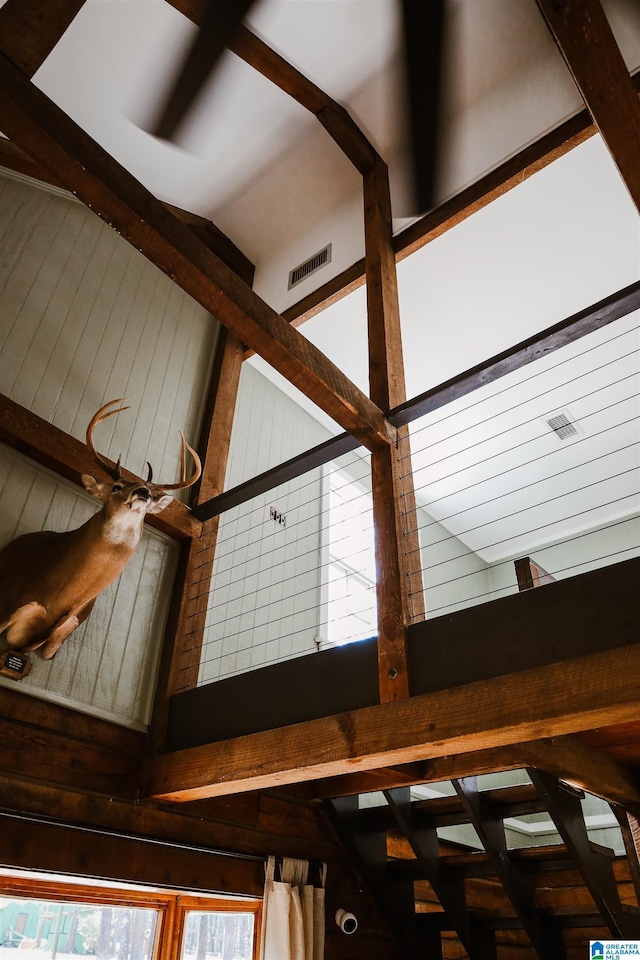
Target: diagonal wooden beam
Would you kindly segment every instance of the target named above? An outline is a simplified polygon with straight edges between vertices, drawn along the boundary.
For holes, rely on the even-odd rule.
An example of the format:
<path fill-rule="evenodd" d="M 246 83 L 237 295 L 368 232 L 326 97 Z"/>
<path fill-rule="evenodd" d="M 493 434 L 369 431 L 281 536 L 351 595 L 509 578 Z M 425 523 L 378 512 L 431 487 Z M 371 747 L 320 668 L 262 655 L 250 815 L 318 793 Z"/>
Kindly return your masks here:
<path fill-rule="evenodd" d="M 32 77 L 49 55 L 84 4 L 86 0 L 49 0 L 45 3 L 40 0 L 7 0 L 0 12 L 0 51 L 9 57 L 27 77 Z"/>
<path fill-rule="evenodd" d="M 636 206 L 640 211 L 640 105 L 629 73 L 599 0 L 537 0 L 538 5 L 573 77 L 587 107 L 604 140 Z"/>
<path fill-rule="evenodd" d="M 375 163 L 376 151 L 343 107 L 331 98 L 320 88 L 244 26 L 240 26 L 228 42 L 229 49 L 235 54 L 294 99 L 304 108 L 315 115 L 336 143 L 358 170 L 363 174 Z M 166 0 L 172 6 L 197 25 L 202 26 L 207 16 L 207 0 Z"/>
<path fill-rule="evenodd" d="M 486 960 L 487 954 L 484 943 L 481 948 L 476 942 L 469 912 L 466 907 L 464 878 L 461 874 L 454 875 L 444 870 L 439 848 L 439 841 L 435 825 L 415 817 L 409 787 L 384 790 L 384 795 L 396 823 L 402 834 L 407 840 L 419 865 L 422 876 L 427 879 L 454 929 L 470 960 Z"/>
<path fill-rule="evenodd" d="M 627 807 L 637 806 L 640 812 L 640 782 L 635 774 L 608 756 L 571 736 L 561 736 L 520 744 L 517 750 L 522 766 L 532 767 L 555 776 L 609 802 Z"/>
<path fill-rule="evenodd" d="M 627 914 L 622 905 L 610 858 L 602 851 L 593 849 L 588 836 L 580 801 L 580 794 L 563 788 L 556 777 L 538 770 L 529 769 L 529 774 L 555 825 L 581 874 L 613 937 L 626 938 L 637 936 L 640 931 L 640 918 Z"/>
<path fill-rule="evenodd" d="M 0 394 L 0 441 L 58 474 L 81 486 L 81 473 L 93 474 L 95 468 L 95 460 L 85 444 L 20 405 L 5 395 Z M 171 504 L 159 514 L 149 515 L 144 519 L 149 525 L 178 540 L 188 541 L 199 536 L 203 524 L 195 519 L 186 505 L 174 499 Z M 134 480 L 136 476 L 123 467 L 122 472 L 127 479 Z"/>
<path fill-rule="evenodd" d="M 166 754 L 152 760 L 144 767 L 141 786 L 143 795 L 184 801 L 376 769 L 384 766 L 467 753 L 634 720 L 640 715 L 640 688 L 636 680 L 640 669 L 640 643 L 609 651 L 428 694 L 390 702 L 331 717 Z"/>
<path fill-rule="evenodd" d="M 619 823 L 637 901 L 640 903 L 640 822 L 637 816 L 618 805 L 612 805 L 612 810 Z"/>
<path fill-rule="evenodd" d="M 558 960 L 562 955 L 562 946 L 549 925 L 545 923 L 537 908 L 533 877 L 511 858 L 507 846 L 504 822 L 486 803 L 478 787 L 476 777 L 467 777 L 452 781 L 453 785 L 513 908 L 539 960 Z"/>
<path fill-rule="evenodd" d="M 251 262 L 236 246 L 213 222 L 167 203 L 163 203 L 175 217 L 188 226 L 191 231 L 228 266 L 251 287 L 256 267 Z M 65 186 L 48 170 L 40 164 L 36 163 L 10 140 L 0 138 L 0 168 L 15 172 L 60 189 L 65 190 Z"/>
<path fill-rule="evenodd" d="M 350 433 L 372 450 L 395 441 L 396 432 L 379 409 L 327 358 L 249 288 L 150 193 L 42 93 L 5 57 L 0 55 L 0 128 L 31 157 L 52 171 L 59 180 L 238 337 L 252 348 Z"/>

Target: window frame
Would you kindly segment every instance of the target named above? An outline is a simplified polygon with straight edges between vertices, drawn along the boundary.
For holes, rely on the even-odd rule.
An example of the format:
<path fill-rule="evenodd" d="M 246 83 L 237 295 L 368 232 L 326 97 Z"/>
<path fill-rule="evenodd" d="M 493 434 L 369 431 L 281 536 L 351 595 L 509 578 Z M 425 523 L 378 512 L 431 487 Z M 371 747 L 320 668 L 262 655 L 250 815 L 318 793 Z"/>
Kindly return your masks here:
<path fill-rule="evenodd" d="M 49 878 L 36 872 L 27 875 L 3 871 L 0 875 L 0 894 L 26 899 L 81 903 L 128 908 L 152 909 L 158 911 L 158 927 L 152 953 L 152 960 L 177 960 L 182 948 L 187 914 L 191 912 L 244 912 L 253 914 L 254 924 L 252 960 L 257 960 L 259 954 L 262 914 L 262 900 L 254 897 L 233 897 L 229 895 L 210 894 L 121 883 L 107 884 L 101 881 L 92 882 L 68 877 Z"/>

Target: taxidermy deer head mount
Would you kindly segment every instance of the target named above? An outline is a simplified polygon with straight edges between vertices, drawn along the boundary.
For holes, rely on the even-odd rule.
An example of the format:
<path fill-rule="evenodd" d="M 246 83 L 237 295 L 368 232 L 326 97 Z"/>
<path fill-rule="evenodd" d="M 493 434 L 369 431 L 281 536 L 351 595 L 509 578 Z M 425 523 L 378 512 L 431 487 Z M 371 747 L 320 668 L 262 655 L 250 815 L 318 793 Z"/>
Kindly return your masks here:
<path fill-rule="evenodd" d="M 83 474 L 82 481 L 88 492 L 102 502 L 102 509 L 76 530 L 60 533 L 45 531 L 22 535 L 0 551 L 0 633 L 6 630 L 6 640 L 11 648 L 23 651 L 41 649 L 43 659 L 50 659 L 73 630 L 89 616 L 96 598 L 122 571 L 133 554 L 141 538 L 145 515 L 162 511 L 172 501 L 167 491 L 185 489 L 197 481 L 201 473 L 201 464 L 197 454 L 186 441 L 181 431 L 181 482 L 172 484 L 153 484 L 150 463 L 146 482 L 139 479 L 130 482 L 122 478 L 119 458 L 115 468 L 96 451 L 93 444 L 94 431 L 98 423 L 130 407 L 113 407 L 126 401 L 118 398 L 106 404 L 94 415 L 87 428 L 86 443 L 98 464 L 110 479 L 104 480 Z M 196 466 L 191 477 L 186 479 L 186 453 L 188 449 Z"/>

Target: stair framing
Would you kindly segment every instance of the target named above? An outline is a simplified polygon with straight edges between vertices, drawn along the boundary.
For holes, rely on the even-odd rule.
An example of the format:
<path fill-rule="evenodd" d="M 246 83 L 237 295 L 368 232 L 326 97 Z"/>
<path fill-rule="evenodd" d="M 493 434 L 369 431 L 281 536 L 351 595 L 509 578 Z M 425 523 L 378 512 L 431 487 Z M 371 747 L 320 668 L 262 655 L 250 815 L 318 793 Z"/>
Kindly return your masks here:
<path fill-rule="evenodd" d="M 451 781 L 456 795 L 412 800 L 409 786 L 383 791 L 384 805 L 362 807 L 357 795 L 326 801 L 334 823 L 364 882 L 383 912 L 406 960 L 461 958 L 472 960 L 573 960 L 582 957 L 590 939 L 640 938 L 640 912 L 637 893 L 638 863 L 628 855 L 636 849 L 627 842 L 627 856 L 615 856 L 612 851 L 590 841 L 580 803 L 581 794 L 549 774 L 527 769 L 531 784 L 482 790 L 474 776 Z M 504 821 L 508 818 L 546 813 L 559 833 L 563 843 L 512 849 L 507 844 Z M 441 839 L 437 829 L 471 824 L 483 848 Z M 619 822 L 625 822 L 626 814 L 620 807 L 613 810 Z"/>

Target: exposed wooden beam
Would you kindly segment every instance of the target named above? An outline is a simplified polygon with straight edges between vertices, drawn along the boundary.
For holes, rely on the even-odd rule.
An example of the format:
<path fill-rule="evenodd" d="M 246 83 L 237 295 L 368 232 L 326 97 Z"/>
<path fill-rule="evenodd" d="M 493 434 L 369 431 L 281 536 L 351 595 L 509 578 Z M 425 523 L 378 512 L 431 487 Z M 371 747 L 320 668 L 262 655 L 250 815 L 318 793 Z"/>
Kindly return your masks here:
<path fill-rule="evenodd" d="M 0 441 L 60 475 L 81 486 L 80 475 L 84 473 L 92 474 L 95 470 L 95 461 L 84 443 L 65 433 L 61 430 L 0 393 Z M 159 514 L 147 516 L 144 522 L 177 539 L 186 540 L 199 535 L 202 524 L 191 515 L 188 506 L 174 499 L 171 504 Z M 134 479 L 135 475 L 123 468 L 122 473 L 127 479 Z"/>
<path fill-rule="evenodd" d="M 164 747 L 168 712 L 169 697 L 182 689 L 193 687 L 197 683 L 220 519 L 218 515 L 203 524 L 198 539 L 192 539 L 186 548 L 186 556 L 182 556 L 172 595 L 158 680 L 156 686 L 150 741 L 157 752 Z M 209 499 L 223 489 L 230 447 L 232 427 L 241 372 L 243 348 L 239 340 L 225 328 L 220 328 L 198 450 L 203 464 L 202 475 L 195 495 L 196 501 Z"/>
<path fill-rule="evenodd" d="M 554 325 L 526 340 L 440 385 L 410 400 L 390 412 L 389 418 L 397 427 L 408 423 L 463 396 L 552 352 L 575 341 L 640 308 L 640 280 Z"/>
<path fill-rule="evenodd" d="M 303 794 L 307 799 L 325 799 L 348 795 L 372 792 L 404 786 L 439 782 L 468 775 L 477 775 L 521 768 L 525 763 L 517 758 L 516 747 L 499 747 L 490 749 L 398 765 L 311 781 L 304 785 Z"/>
<path fill-rule="evenodd" d="M 396 235 L 393 242 L 397 260 L 401 260 L 445 233 L 579 145 L 598 132 L 587 110 L 583 110 L 513 156 L 450 199 Z M 297 327 L 365 283 L 365 262 L 362 258 L 284 311 L 282 316 Z M 640 72 L 631 77 L 636 95 L 640 90 Z"/>
<path fill-rule="evenodd" d="M 539 960 L 556 960 L 563 955 L 558 940 L 559 932 L 552 929 L 537 909 L 533 876 L 511 857 L 507 846 L 504 822 L 484 801 L 478 788 L 476 776 L 453 780 L 453 785 L 478 836 L 501 884 Z"/>
<path fill-rule="evenodd" d="M 0 49 L 27 77 L 32 77 L 49 55 L 84 4 L 86 0 L 49 0 L 45 3 L 40 0 L 7 0 L 0 12 Z"/>
<path fill-rule="evenodd" d="M 573 77 L 587 107 L 604 140 L 636 206 L 640 212 L 640 105 L 626 65 L 599 0 L 537 0 L 538 5 Z"/>
<path fill-rule="evenodd" d="M 606 755 L 571 736 L 561 736 L 519 744 L 517 751 L 522 766 L 532 767 L 551 774 L 611 803 L 619 804 L 627 808 L 637 806 L 640 811 L 640 781 L 634 773 Z"/>
<path fill-rule="evenodd" d="M 640 934 L 640 918 L 627 913 L 622 904 L 610 857 L 604 852 L 593 848 L 588 836 L 580 801 L 580 794 L 565 789 L 553 775 L 530 768 L 529 774 L 538 792 L 543 799 L 555 825 L 580 872 L 613 937 L 618 938 L 629 938 Z"/>
<path fill-rule="evenodd" d="M 395 431 L 375 404 L 351 383 L 339 369 L 264 302 L 139 183 L 29 81 L 6 57 L 0 57 L 0 128 L 28 154 L 48 168 L 68 188 L 208 310 L 243 342 L 251 347 L 284 376 L 371 450 L 395 441 Z"/>
<path fill-rule="evenodd" d="M 374 452 L 371 459 L 373 509 L 376 549 L 378 617 L 378 651 L 380 694 L 382 702 L 409 695 L 411 687 L 406 642 L 406 628 L 411 621 L 424 618 L 424 595 L 421 573 L 409 559 L 419 555 L 415 494 L 410 466 L 411 458 L 409 433 L 407 427 L 400 427 L 396 446 Z M 391 242 L 391 214 L 386 169 L 379 162 L 365 177 L 365 230 L 367 269 L 367 303 L 371 396 L 386 409 L 396 406 L 406 398 L 395 263 Z"/>
<path fill-rule="evenodd" d="M 640 688 L 636 682 L 640 667 L 640 644 L 613 650 L 437 692 L 390 702 L 329 718 L 166 754 L 146 763 L 141 782 L 142 795 L 184 801 L 369 770 L 387 766 L 517 744 L 542 737 L 551 737 L 637 719 L 640 711 Z"/>
<path fill-rule="evenodd" d="M 255 267 L 251 262 L 224 233 L 211 222 L 197 215 L 165 203 L 166 208 L 186 225 L 197 237 L 250 286 L 253 282 Z M 66 187 L 49 170 L 32 160 L 10 140 L 0 138 L 0 167 L 23 175 L 65 191 L 72 197 Z"/>
<path fill-rule="evenodd" d="M 419 554 L 415 496 L 410 461 L 410 441 L 407 427 L 401 427 L 396 444 L 373 452 L 371 459 L 372 492 L 376 563 L 376 585 L 378 616 L 378 660 L 380 697 L 382 702 L 410 695 L 410 681 L 405 629 L 412 620 L 424 618 L 424 597 L 421 573 L 409 559 Z M 367 269 L 367 307 L 370 396 L 384 410 L 399 406 L 406 398 L 395 259 L 392 247 L 391 209 L 387 168 L 379 158 L 364 176 L 365 241 Z"/>
<path fill-rule="evenodd" d="M 637 282 L 525 341 L 402 404 L 389 412 L 388 419 L 399 427 L 421 416 L 506 375 L 614 321 L 640 307 L 640 282 Z M 357 448 L 358 444 L 349 434 L 341 434 L 282 464 L 222 494 L 197 508 L 194 514 L 201 519 L 206 519 L 246 501 L 341 455 Z"/>
<path fill-rule="evenodd" d="M 371 167 L 375 160 L 376 154 L 370 143 L 354 122 L 345 109 L 248 29 L 242 25 L 228 42 L 229 49 L 299 103 L 304 108 L 315 115 L 336 143 L 358 170 L 363 173 Z M 207 4 L 201 0 L 167 0 L 170 4 L 193 22 L 201 26 L 205 21 L 207 13 Z"/>

